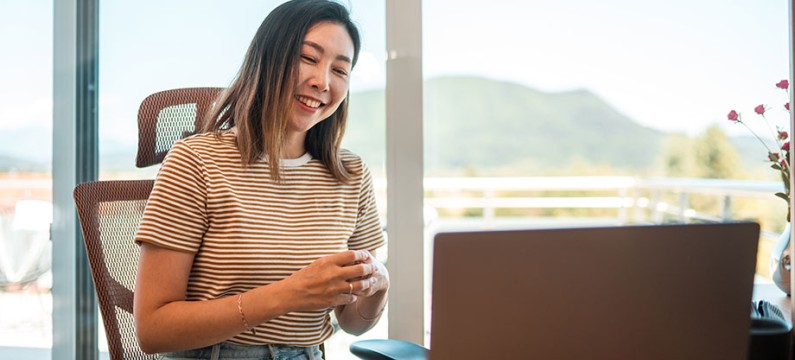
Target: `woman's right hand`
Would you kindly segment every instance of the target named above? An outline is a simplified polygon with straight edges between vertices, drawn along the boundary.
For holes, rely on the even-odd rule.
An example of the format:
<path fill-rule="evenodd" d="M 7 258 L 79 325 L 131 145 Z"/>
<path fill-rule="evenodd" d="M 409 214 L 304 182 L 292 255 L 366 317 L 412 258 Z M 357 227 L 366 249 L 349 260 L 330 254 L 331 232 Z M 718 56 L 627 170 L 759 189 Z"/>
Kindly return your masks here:
<path fill-rule="evenodd" d="M 316 260 L 306 267 L 294 273 L 283 281 L 290 299 L 290 303 L 296 305 L 294 311 L 302 311 L 323 309 L 353 303 L 356 299 L 356 293 L 365 290 L 370 287 L 370 281 L 366 279 L 376 270 L 374 265 L 367 263 L 359 263 L 369 259 L 370 253 L 363 250 L 351 250 L 326 256 Z"/>

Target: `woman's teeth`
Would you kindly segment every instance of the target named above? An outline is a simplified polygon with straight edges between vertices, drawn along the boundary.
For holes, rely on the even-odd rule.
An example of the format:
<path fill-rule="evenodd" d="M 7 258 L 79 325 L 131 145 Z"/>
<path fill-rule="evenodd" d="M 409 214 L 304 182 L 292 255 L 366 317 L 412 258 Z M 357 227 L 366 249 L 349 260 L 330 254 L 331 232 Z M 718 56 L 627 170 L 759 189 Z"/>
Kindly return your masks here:
<path fill-rule="evenodd" d="M 319 108 L 322 103 L 319 101 L 311 99 L 301 96 L 296 96 L 297 100 L 310 107 L 315 108 Z"/>

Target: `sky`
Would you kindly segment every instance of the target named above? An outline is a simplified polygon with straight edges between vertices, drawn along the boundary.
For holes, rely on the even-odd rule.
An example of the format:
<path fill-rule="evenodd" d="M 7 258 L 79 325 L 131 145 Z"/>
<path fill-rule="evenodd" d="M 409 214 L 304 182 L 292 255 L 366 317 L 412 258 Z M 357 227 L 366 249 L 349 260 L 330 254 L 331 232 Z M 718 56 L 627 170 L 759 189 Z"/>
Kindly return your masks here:
<path fill-rule="evenodd" d="M 632 0 L 570 1 L 541 0 L 517 1 L 427 0 L 424 7 L 424 69 L 427 74 L 460 74 L 472 72 L 553 92 L 583 88 L 594 92 L 631 118 L 645 125 L 667 131 L 684 131 L 694 135 L 710 124 L 723 121 L 727 113 L 734 108 L 745 113 L 760 103 L 784 104 L 787 96 L 773 85 L 789 75 L 787 2 L 782 0 L 691 0 L 641 1 Z M 448 10 L 454 7 L 457 15 L 451 16 Z"/>
<path fill-rule="evenodd" d="M 771 105 L 770 121 L 786 121 L 786 114 L 780 110 L 788 96 L 773 85 L 789 76 L 787 0 L 675 0 L 653 2 L 629 0 L 488 0 L 424 0 L 423 5 L 423 71 L 425 77 L 472 75 L 521 84 L 538 90 L 553 92 L 588 89 L 637 122 L 662 131 L 698 134 L 711 124 L 719 124 L 735 136 L 748 134 L 724 120 L 731 109 L 742 112 L 746 121 L 753 119 L 752 108 L 762 103 Z M 277 1 L 145 0 L 132 2 L 100 0 L 100 132 L 105 142 L 134 143 L 136 109 L 145 95 L 164 89 L 185 86 L 227 86 L 234 76 L 253 33 Z M 52 109 L 52 0 L 0 1 L 0 117 L 0 129 L 36 128 L 51 129 Z M 385 76 L 385 1 L 373 0 L 345 0 L 362 30 L 364 45 L 361 61 L 353 73 L 352 92 L 383 87 Z M 755 127 L 762 123 L 748 121 Z"/>

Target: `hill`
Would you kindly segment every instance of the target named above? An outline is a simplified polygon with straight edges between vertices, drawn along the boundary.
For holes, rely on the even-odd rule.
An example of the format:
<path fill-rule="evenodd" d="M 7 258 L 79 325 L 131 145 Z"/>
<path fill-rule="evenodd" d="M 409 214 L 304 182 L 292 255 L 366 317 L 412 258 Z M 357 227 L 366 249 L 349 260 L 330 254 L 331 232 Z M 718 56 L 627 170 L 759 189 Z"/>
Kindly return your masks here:
<path fill-rule="evenodd" d="M 580 90 L 557 93 L 545 93 L 516 84 L 471 77 L 446 77 L 428 80 L 425 85 L 424 133 L 425 161 L 429 174 L 457 172 L 468 169 L 489 170 L 520 164 L 528 169 L 517 168 L 517 175 L 529 175 L 564 166 L 576 160 L 628 169 L 648 169 L 653 165 L 659 154 L 663 133 L 640 125 L 617 111 L 599 97 L 585 90 Z M 370 138 L 384 136 L 384 91 L 370 91 L 352 95 L 352 100 L 346 146 L 364 155 L 370 163 L 383 164 L 384 148 L 379 141 Z"/>
<path fill-rule="evenodd" d="M 604 166 L 617 174 L 645 174 L 654 169 L 662 152 L 661 145 L 666 134 L 640 125 L 615 109 L 596 95 L 585 90 L 548 93 L 512 83 L 473 77 L 445 77 L 427 80 L 425 85 L 424 134 L 426 174 L 430 176 L 449 175 L 472 175 L 537 176 L 555 174 L 585 174 L 581 166 Z M 352 93 L 349 121 L 344 146 L 360 154 L 375 168 L 383 167 L 385 162 L 385 97 L 383 89 Z M 29 127 L 0 131 L 0 171 L 49 168 L 51 149 L 51 130 Z M 104 139 L 100 149 L 101 168 L 105 171 L 133 169 L 136 149 L 130 142 Z M 731 139 L 742 155 L 744 167 L 759 168 L 759 155 L 752 138 Z"/>

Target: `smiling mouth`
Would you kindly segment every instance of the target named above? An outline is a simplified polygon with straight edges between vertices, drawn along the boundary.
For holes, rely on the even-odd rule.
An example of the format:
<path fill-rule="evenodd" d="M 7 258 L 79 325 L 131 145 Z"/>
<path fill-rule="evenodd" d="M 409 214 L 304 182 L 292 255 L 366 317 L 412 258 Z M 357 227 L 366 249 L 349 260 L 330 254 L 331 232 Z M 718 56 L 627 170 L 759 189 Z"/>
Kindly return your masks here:
<path fill-rule="evenodd" d="M 294 96 L 298 101 L 307 106 L 311 108 L 315 108 L 316 109 L 325 106 L 325 104 L 317 100 L 316 100 L 299 95 Z"/>

